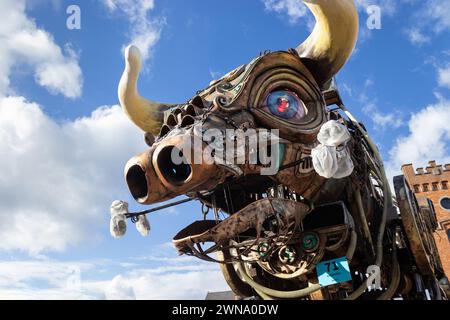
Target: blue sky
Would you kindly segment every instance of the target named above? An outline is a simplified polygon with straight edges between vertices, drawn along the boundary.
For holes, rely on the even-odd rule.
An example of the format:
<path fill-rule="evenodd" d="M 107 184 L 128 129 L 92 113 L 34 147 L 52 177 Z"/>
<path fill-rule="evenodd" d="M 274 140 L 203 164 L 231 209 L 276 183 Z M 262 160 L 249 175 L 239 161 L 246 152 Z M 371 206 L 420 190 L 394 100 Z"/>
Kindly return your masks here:
<path fill-rule="evenodd" d="M 188 204 L 150 216 L 152 231 L 148 238 L 141 238 L 130 224 L 126 237 L 114 241 L 109 235 L 109 205 L 115 198 L 130 201 L 132 210 L 142 210 L 129 197 L 122 175 L 124 163 L 132 156 L 146 149 L 142 135 L 124 116 L 117 104 L 117 85 L 123 70 L 122 48 L 131 42 L 140 46 L 146 58 L 140 85 L 142 94 L 158 101 L 183 102 L 214 79 L 247 62 L 264 50 L 284 50 L 295 47 L 307 37 L 313 21 L 300 0 L 213 1 L 209 0 L 100 0 L 78 1 L 48 0 L 3 0 L 0 6 L 4 18 L 0 30 L 0 215 L 0 298 L 66 298 L 99 299 L 131 298 L 144 299 L 184 298 L 201 299 L 210 291 L 227 289 L 216 266 L 177 256 L 169 241 L 177 231 L 200 217 L 199 205 Z M 450 0 L 415 1 L 357 0 L 361 21 L 361 33 L 354 55 L 336 78 L 345 103 L 366 126 L 381 149 L 390 176 L 397 174 L 402 163 L 413 162 L 417 166 L 425 166 L 430 159 L 450 164 Z M 73 3 L 81 8 L 81 30 L 68 30 L 66 8 Z M 368 30 L 366 8 L 377 4 L 381 11 L 381 29 Z"/>

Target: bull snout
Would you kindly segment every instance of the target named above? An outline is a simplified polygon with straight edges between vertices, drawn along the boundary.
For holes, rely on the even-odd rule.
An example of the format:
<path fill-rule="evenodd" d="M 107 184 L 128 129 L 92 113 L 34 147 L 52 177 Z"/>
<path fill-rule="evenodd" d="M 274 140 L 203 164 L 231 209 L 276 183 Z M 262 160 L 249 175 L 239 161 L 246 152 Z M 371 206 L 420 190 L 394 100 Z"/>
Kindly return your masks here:
<path fill-rule="evenodd" d="M 161 183 L 156 174 L 152 166 L 152 155 L 154 151 L 150 150 L 149 152 L 146 152 L 134 157 L 128 161 L 124 173 L 126 182 L 131 194 L 136 201 L 141 204 L 149 204 L 158 202 L 168 200 L 174 197 L 174 194 Z"/>
<path fill-rule="evenodd" d="M 153 160 L 156 171 L 158 175 L 165 185 L 172 188 L 175 187 L 180 187 L 189 182 L 193 176 L 193 168 L 186 157 L 184 156 L 183 151 L 174 145 L 164 145 L 162 148 L 158 148 Z"/>
<path fill-rule="evenodd" d="M 225 174 L 221 168 L 216 165 L 210 155 L 204 152 L 206 147 L 202 141 L 195 141 L 196 137 L 189 135 L 181 135 L 168 138 L 154 144 L 149 151 L 133 158 L 129 161 L 125 169 L 125 178 L 130 191 L 134 199 L 141 204 L 151 204 L 168 200 L 177 196 L 191 192 L 198 191 L 209 190 L 224 180 Z"/>
<path fill-rule="evenodd" d="M 142 166 L 137 162 L 132 159 L 129 167 L 126 171 L 125 176 L 128 186 L 133 197 L 137 200 L 144 199 L 147 197 L 149 188 L 148 182 L 146 176 L 145 167 Z"/>

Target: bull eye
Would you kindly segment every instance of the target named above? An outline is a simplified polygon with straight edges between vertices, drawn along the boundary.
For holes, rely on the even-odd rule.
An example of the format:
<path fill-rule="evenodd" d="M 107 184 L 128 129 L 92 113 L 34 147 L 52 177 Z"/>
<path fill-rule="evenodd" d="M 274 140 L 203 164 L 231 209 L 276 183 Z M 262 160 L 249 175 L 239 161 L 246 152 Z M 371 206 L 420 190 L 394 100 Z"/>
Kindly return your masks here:
<path fill-rule="evenodd" d="M 264 106 L 265 111 L 273 115 L 286 120 L 300 120 L 307 115 L 307 110 L 304 104 L 296 94 L 288 90 L 278 90 L 269 94 L 266 100 L 265 107 Z"/>

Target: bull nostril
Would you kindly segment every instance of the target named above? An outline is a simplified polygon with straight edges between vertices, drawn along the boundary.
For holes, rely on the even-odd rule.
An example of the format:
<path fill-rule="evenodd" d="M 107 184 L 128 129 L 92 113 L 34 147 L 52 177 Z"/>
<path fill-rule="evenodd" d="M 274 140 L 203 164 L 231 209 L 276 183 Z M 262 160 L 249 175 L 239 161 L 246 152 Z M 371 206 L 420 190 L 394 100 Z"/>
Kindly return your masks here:
<path fill-rule="evenodd" d="M 174 185 L 180 185 L 186 182 L 190 178 L 192 171 L 191 165 L 189 165 L 181 150 L 173 146 L 169 146 L 162 149 L 157 158 L 157 164 L 160 172 L 166 180 L 170 183 Z M 178 164 L 173 161 L 172 154 L 179 155 L 182 164 Z"/>
<path fill-rule="evenodd" d="M 145 172 L 139 165 L 131 166 L 126 174 L 126 180 L 129 188 L 132 195 L 135 200 L 143 199 L 147 197 L 148 193 L 147 179 L 146 178 Z"/>

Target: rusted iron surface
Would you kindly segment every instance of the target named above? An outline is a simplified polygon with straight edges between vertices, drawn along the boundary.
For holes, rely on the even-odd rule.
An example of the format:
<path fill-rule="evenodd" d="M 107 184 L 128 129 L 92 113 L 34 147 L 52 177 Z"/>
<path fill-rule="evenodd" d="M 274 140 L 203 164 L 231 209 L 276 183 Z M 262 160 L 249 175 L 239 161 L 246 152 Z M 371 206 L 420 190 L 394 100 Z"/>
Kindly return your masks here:
<path fill-rule="evenodd" d="M 436 273 L 437 269 L 442 269 L 437 248 L 435 244 L 430 225 L 426 218 L 427 213 L 421 211 L 414 194 L 403 176 L 399 176 L 394 180 L 394 184 L 397 196 L 398 205 L 401 212 L 402 223 L 405 231 L 408 238 L 411 249 L 418 267 L 423 275 L 433 276 Z"/>
<path fill-rule="evenodd" d="M 378 150 L 362 124 L 357 121 L 345 107 L 332 79 L 351 55 L 358 34 L 358 15 L 354 0 L 304 0 L 316 18 L 316 25 L 310 37 L 295 49 L 263 53 L 200 90 L 187 102 L 176 104 L 159 103 L 144 98 L 138 94 L 137 82 L 141 66 L 139 50 L 132 46 L 125 51 L 126 67 L 119 86 L 119 98 L 125 113 L 144 133 L 149 150 L 129 160 L 125 170 L 125 178 L 133 197 L 141 204 L 155 204 L 183 195 L 201 201 L 203 220 L 192 224 L 178 233 L 172 241 L 179 253 L 191 255 L 212 262 L 220 262 L 226 280 L 238 296 L 250 296 L 303 298 L 312 292 L 307 287 L 319 288 L 315 266 L 322 261 L 333 260 L 340 257 L 347 259 L 353 272 L 365 276 L 367 268 L 375 266 L 383 270 L 380 281 L 389 289 L 378 297 L 388 299 L 401 292 L 407 298 L 416 298 L 419 294 L 411 279 L 424 284 L 433 296 L 440 297 L 433 287 L 441 274 L 439 259 L 431 232 L 436 224 L 427 208 L 420 208 L 403 180 L 397 178 L 396 187 L 399 215 L 391 200 L 391 192 Z M 326 288 L 308 298 L 313 299 L 356 299 L 364 295 L 368 285 L 358 276 L 349 281 Z M 260 148 L 246 142 L 264 136 L 270 142 Z M 269 174 L 263 174 L 269 165 L 261 161 L 271 157 L 276 170 Z M 224 139 L 207 139 L 205 132 L 219 132 Z M 236 136 L 247 133 L 243 143 Z M 266 155 L 252 162 L 253 156 Z M 397 267 L 397 250 L 401 269 Z M 206 250 L 204 244 L 212 245 Z"/>
<path fill-rule="evenodd" d="M 230 240 L 235 238 L 249 229 L 255 229 L 257 235 L 261 235 L 263 228 L 263 223 L 270 217 L 276 215 L 279 219 L 281 232 L 288 229 L 292 224 L 299 225 L 310 209 L 307 205 L 294 201 L 279 199 L 264 199 L 255 202 L 223 221 L 216 225 L 216 221 L 200 221 L 193 224 L 180 232 L 173 240 L 174 245 L 180 253 L 185 253 L 191 249 L 194 244 L 209 242 L 220 244 L 224 244 Z"/>

